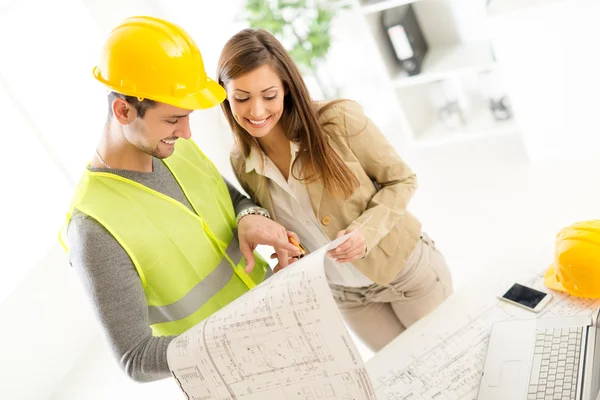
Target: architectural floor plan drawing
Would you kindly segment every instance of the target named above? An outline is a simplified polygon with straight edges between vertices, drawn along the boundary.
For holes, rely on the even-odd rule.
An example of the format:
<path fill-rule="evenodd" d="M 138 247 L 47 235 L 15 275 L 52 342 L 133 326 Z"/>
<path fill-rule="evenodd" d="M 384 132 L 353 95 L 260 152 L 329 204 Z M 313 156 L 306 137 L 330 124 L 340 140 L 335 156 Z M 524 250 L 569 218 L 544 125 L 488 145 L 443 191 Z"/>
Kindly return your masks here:
<path fill-rule="evenodd" d="M 435 311 L 430 317 L 420 321 L 392 342 L 367 363 L 367 368 L 375 389 L 377 398 L 381 400 L 472 400 L 476 399 L 486 354 L 491 326 L 496 321 L 518 318 L 540 318 L 565 315 L 588 314 L 600 306 L 600 300 L 595 300 L 576 298 L 552 292 L 553 300 L 541 313 L 535 314 L 531 312 L 501 301 L 497 297 L 514 282 L 500 282 L 490 279 L 488 285 L 480 285 L 462 290 Z M 520 281 L 527 285 L 547 292 L 541 275 L 536 275 L 532 279 Z"/>
<path fill-rule="evenodd" d="M 364 364 L 345 326 L 329 290 L 323 266 L 327 246 L 295 263 L 294 267 L 283 270 L 174 340 L 169 347 L 168 360 L 172 372 L 188 399 L 200 400 L 223 399 L 253 400 L 258 399 L 320 400 L 336 399 L 349 400 L 368 400 L 376 398 Z M 336 240 L 329 248 L 338 245 Z"/>

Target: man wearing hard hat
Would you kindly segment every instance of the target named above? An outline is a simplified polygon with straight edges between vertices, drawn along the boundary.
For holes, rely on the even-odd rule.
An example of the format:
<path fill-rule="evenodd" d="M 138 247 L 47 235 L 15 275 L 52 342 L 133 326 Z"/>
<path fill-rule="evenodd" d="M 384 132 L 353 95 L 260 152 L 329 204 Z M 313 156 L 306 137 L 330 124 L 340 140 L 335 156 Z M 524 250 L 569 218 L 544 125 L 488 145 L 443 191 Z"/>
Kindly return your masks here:
<path fill-rule="evenodd" d="M 190 139 L 189 116 L 192 110 L 209 108 L 222 102 L 226 95 L 222 87 L 207 77 L 200 51 L 186 32 L 174 24 L 152 17 L 133 17 L 125 20 L 110 33 L 102 51 L 100 61 L 93 71 L 95 78 L 109 88 L 109 115 L 93 160 L 84 173 L 76 189 L 61 235 L 61 241 L 69 253 L 69 261 L 80 278 L 106 334 L 115 356 L 129 376 L 137 381 L 152 381 L 170 376 L 166 355 L 168 343 L 174 338 L 262 282 L 270 271 L 268 264 L 252 252 L 258 244 L 271 245 L 276 249 L 281 268 L 286 266 L 288 258 L 299 254 L 284 228 L 270 219 L 266 210 L 257 207 L 225 181 L 211 162 Z"/>

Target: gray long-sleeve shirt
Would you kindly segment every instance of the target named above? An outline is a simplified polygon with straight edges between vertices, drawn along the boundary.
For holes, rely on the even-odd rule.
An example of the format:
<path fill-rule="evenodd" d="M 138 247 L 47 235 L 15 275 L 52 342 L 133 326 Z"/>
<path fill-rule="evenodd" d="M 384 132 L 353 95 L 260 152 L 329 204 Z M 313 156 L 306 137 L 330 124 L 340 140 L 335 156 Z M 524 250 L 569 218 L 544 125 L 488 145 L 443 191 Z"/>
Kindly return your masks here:
<path fill-rule="evenodd" d="M 75 211 L 68 229 L 69 262 L 82 282 L 86 293 L 101 324 L 114 354 L 122 367 L 131 378 L 137 381 L 146 382 L 170 377 L 166 354 L 168 345 L 175 336 L 163 337 L 154 337 L 148 323 L 147 304 L 141 280 L 129 256 L 112 235 L 97 221 L 79 211 Z M 171 172 L 160 160 L 153 159 L 153 172 L 143 172 L 98 168 L 90 168 L 94 171 L 113 173 L 137 182 L 173 198 L 191 209 L 190 205 Z M 226 181 L 236 214 L 249 207 L 254 206 L 252 202 Z"/>

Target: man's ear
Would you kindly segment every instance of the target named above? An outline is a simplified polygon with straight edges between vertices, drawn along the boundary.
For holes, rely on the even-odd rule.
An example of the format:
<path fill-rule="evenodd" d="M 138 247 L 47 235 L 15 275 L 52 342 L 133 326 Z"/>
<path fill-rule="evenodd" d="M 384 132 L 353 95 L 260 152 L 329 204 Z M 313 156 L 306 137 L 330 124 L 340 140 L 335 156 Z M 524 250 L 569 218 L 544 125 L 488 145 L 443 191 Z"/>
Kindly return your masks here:
<path fill-rule="evenodd" d="M 137 115 L 135 108 L 130 105 L 125 99 L 121 98 L 116 98 L 113 100 L 112 107 L 113 115 L 120 125 L 128 125 L 136 119 Z"/>

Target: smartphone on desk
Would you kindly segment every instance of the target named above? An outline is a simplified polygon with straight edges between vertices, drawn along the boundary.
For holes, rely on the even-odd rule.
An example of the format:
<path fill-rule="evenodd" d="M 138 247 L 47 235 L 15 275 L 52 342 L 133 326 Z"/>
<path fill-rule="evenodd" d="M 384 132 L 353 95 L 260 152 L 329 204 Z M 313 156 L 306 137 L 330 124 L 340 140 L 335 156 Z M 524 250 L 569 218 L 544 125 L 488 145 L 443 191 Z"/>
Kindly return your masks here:
<path fill-rule="evenodd" d="M 552 297 L 550 294 L 516 283 L 515 282 L 500 298 L 500 299 L 520 307 L 527 309 L 536 313 L 540 311 L 551 301 Z"/>

